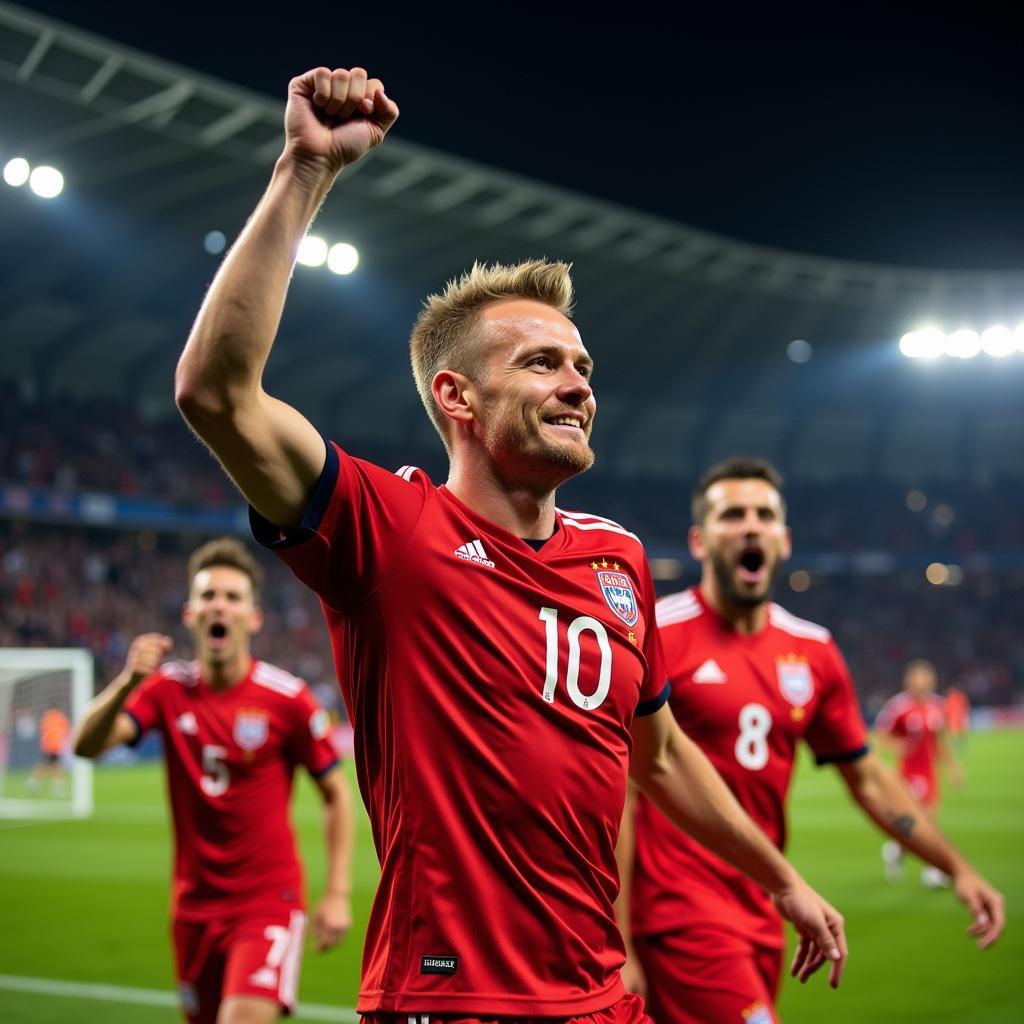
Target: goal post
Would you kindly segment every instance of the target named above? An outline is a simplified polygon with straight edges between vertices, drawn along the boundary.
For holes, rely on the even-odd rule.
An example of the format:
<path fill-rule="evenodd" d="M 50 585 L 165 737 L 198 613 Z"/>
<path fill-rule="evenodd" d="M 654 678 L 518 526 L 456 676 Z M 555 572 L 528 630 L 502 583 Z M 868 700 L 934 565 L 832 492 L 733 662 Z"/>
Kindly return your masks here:
<path fill-rule="evenodd" d="M 93 811 L 93 766 L 90 761 L 74 757 L 71 750 L 71 727 L 80 718 L 93 695 L 94 667 L 91 651 L 77 648 L 0 648 L 0 818 L 39 818 L 88 817 Z"/>

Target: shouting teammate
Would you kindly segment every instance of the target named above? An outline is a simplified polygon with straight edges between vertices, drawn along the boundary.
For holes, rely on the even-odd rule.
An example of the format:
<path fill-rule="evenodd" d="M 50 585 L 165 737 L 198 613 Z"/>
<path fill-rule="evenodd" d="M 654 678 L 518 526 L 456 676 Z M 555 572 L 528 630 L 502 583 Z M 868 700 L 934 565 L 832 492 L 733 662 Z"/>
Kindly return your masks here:
<path fill-rule="evenodd" d="M 169 637 L 148 633 L 133 640 L 123 672 L 92 701 L 77 729 L 75 753 L 90 758 L 119 743 L 136 744 L 149 729 L 162 736 L 175 838 L 173 935 L 182 1008 L 187 1020 L 196 1024 L 269 1024 L 294 1006 L 305 927 L 303 877 L 287 812 L 294 768 L 301 764 L 315 779 L 326 806 L 324 825 L 328 850 L 326 887 L 312 924 L 318 949 L 337 944 L 350 925 L 349 879 L 352 832 L 351 800 L 327 734 L 329 723 L 302 680 L 250 656 L 250 639 L 263 623 L 258 600 L 263 571 L 237 539 L 214 540 L 195 551 L 189 563 L 190 590 L 183 617 L 194 641 L 198 660 L 161 663 L 172 646 Z"/>
<path fill-rule="evenodd" d="M 954 785 L 962 783 L 962 772 L 946 738 L 948 726 L 945 701 L 936 694 L 936 672 L 933 664 L 923 658 L 909 662 L 904 670 L 903 691 L 889 700 L 878 714 L 874 726 L 881 745 L 891 747 L 897 755 L 900 774 L 929 816 L 935 819 L 940 797 L 938 762 L 943 763 Z M 904 846 L 895 840 L 887 840 L 883 846 L 882 854 L 887 880 L 896 881 L 902 879 Z M 930 863 L 922 869 L 922 883 L 928 888 L 941 888 L 949 883 L 948 876 Z"/>
<path fill-rule="evenodd" d="M 389 473 L 326 441 L 299 412 L 265 392 L 263 380 L 299 242 L 338 174 L 380 142 L 399 114 L 396 106 L 364 71 L 320 68 L 292 80 L 286 113 L 286 142 L 267 191 L 208 292 L 178 367 L 176 398 L 184 417 L 217 456 L 251 503 L 254 533 L 319 594 L 330 629 L 339 679 L 354 728 L 356 767 L 381 864 L 381 880 L 369 922 L 358 1011 L 376 1023 L 434 1014 L 464 1018 L 590 1018 L 593 1024 L 641 1020 L 642 1001 L 624 993 L 618 973 L 624 954 L 612 907 L 618 885 L 614 849 L 625 793 L 630 744 L 635 776 L 665 811 L 766 886 L 802 931 L 801 967 L 808 974 L 830 957 L 834 984 L 846 958 L 841 918 L 808 887 L 742 811 L 664 705 L 667 692 L 655 630 L 653 587 L 641 545 L 631 533 L 605 518 L 555 509 L 555 487 L 593 463 L 589 439 L 596 411 L 589 356 L 568 313 L 572 296 L 567 266 L 536 261 L 513 267 L 478 267 L 426 303 L 412 334 L 414 381 L 451 458 L 447 485 L 436 487 L 415 467 Z"/>
<path fill-rule="evenodd" d="M 785 804 L 798 741 L 806 740 L 820 764 L 835 764 L 851 794 L 875 823 L 924 859 L 949 873 L 974 919 L 969 930 L 984 948 L 996 941 L 1003 927 L 1003 898 L 987 884 L 941 834 L 898 779 L 867 747 L 867 736 L 845 662 L 827 629 L 791 615 L 771 600 L 775 578 L 791 547 L 780 475 L 768 462 L 736 457 L 709 469 L 694 490 L 689 546 L 701 566 L 700 585 L 658 601 L 657 615 L 672 692 L 670 707 L 685 731 L 706 753 L 751 816 L 781 849 L 786 839 Z M 709 850 L 670 826 L 649 799 L 639 796 L 635 808 L 635 852 L 628 814 L 623 831 L 623 896 L 619 906 L 624 933 L 634 935 L 626 981 L 635 990 L 646 990 L 650 1009 L 658 1024 L 712 1024 L 742 1021 L 768 1024 L 776 1019 L 774 1007 L 784 945 L 780 917 L 765 894 Z"/>

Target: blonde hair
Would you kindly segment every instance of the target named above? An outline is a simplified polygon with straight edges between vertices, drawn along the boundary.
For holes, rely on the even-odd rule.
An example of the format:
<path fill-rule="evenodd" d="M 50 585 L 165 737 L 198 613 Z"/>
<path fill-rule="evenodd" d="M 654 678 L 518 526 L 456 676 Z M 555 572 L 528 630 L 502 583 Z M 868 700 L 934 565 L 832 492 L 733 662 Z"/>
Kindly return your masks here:
<path fill-rule="evenodd" d="M 263 569 L 242 542 L 232 537 L 222 537 L 211 540 L 195 550 L 189 558 L 188 573 L 190 584 L 199 572 L 212 567 L 227 567 L 236 569 L 247 575 L 250 579 L 254 601 L 258 604 L 264 580 Z"/>
<path fill-rule="evenodd" d="M 471 270 L 448 282 L 443 293 L 428 296 L 413 328 L 410 339 L 410 354 L 415 383 L 422 402 L 435 428 L 448 449 L 447 422 L 432 394 L 432 381 L 438 372 L 449 369 L 474 379 L 480 371 L 481 353 L 473 344 L 483 308 L 492 302 L 504 299 L 530 299 L 546 304 L 566 316 L 572 314 L 573 290 L 569 264 L 536 259 L 512 265 L 474 263 Z"/>

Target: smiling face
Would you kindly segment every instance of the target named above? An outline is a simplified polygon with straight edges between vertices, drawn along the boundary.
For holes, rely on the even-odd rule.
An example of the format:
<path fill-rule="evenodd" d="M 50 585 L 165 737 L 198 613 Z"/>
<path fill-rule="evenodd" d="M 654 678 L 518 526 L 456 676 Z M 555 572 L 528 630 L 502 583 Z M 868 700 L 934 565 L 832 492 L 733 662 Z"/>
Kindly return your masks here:
<path fill-rule="evenodd" d="M 552 488 L 574 475 L 589 469 L 595 457 L 589 441 L 597 406 L 590 382 L 593 364 L 572 321 L 548 305 L 531 300 L 512 299 L 495 302 L 481 312 L 481 342 L 486 352 L 479 388 L 479 408 L 474 411 L 478 438 L 501 473 Z"/>
<path fill-rule="evenodd" d="M 262 613 L 255 603 L 252 583 L 247 573 L 235 567 L 213 565 L 197 572 L 193 578 L 189 596 L 183 611 L 183 622 L 192 634 L 200 663 L 208 670 L 219 670 L 232 665 L 242 666 L 248 663 L 251 637 L 262 625 Z"/>
<path fill-rule="evenodd" d="M 691 528 L 689 538 L 691 554 L 702 563 L 702 580 L 710 583 L 722 600 L 739 607 L 755 607 L 770 599 L 779 568 L 792 552 L 790 534 L 785 522 L 785 511 L 779 491 L 765 479 L 723 479 L 715 482 L 706 490 L 706 513 L 702 523 Z"/>

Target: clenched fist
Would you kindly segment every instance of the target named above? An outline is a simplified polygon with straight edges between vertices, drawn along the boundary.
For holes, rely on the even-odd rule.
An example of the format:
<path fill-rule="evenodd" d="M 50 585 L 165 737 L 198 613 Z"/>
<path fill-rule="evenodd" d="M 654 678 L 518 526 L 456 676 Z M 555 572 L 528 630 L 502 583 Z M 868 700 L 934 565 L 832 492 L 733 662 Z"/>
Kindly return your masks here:
<path fill-rule="evenodd" d="M 334 174 L 357 160 L 381 142 L 400 114 L 397 105 L 386 96 L 381 79 L 369 78 L 364 68 L 330 70 L 321 66 L 291 80 L 285 118 L 287 146 L 295 158 L 321 164 Z"/>
<path fill-rule="evenodd" d="M 124 674 L 130 677 L 134 685 L 157 670 L 173 646 L 173 640 L 166 635 L 154 633 L 141 634 L 132 641 L 126 659 Z"/>

